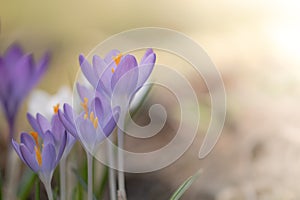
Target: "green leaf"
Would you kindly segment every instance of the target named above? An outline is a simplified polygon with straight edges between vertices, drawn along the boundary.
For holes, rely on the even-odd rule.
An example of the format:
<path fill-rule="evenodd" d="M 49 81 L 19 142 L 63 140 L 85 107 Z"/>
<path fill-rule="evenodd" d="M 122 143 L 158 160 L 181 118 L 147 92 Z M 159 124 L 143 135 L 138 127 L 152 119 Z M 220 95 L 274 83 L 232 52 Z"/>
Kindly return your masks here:
<path fill-rule="evenodd" d="M 103 199 L 104 189 L 105 191 L 106 184 L 108 181 L 108 173 L 109 171 L 108 166 L 104 166 L 103 173 L 102 171 L 102 176 L 101 176 L 102 178 L 99 189 L 96 194 L 97 194 L 97 198 L 99 199 Z"/>
<path fill-rule="evenodd" d="M 36 181 L 35 194 L 35 200 L 40 200 L 40 182 L 37 178 L 36 180 L 35 183 Z"/>
<path fill-rule="evenodd" d="M 178 200 L 192 184 L 199 176 L 201 174 L 202 170 L 197 171 L 193 176 L 192 176 L 187 179 L 175 192 L 171 197 L 170 200 Z"/>
<path fill-rule="evenodd" d="M 81 177 L 77 170 L 73 169 L 72 170 L 76 177 L 79 183 L 84 190 L 87 191 L 87 184 L 85 180 L 84 180 L 82 176 Z M 96 196 L 93 194 L 93 200 L 97 200 Z"/>
<path fill-rule="evenodd" d="M 20 200 L 24 200 L 28 199 L 28 197 L 35 182 L 38 178 L 37 174 L 36 174 L 29 169 L 26 169 L 26 170 L 23 175 L 19 184 L 18 189 L 18 196 Z"/>

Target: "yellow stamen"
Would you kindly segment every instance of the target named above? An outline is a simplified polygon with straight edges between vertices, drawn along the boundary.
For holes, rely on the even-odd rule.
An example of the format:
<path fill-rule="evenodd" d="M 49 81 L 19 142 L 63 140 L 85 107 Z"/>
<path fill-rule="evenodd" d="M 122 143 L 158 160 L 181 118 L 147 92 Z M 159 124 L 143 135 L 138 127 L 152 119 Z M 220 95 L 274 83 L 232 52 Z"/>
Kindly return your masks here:
<path fill-rule="evenodd" d="M 43 165 L 42 164 L 42 158 L 41 153 L 37 146 L 35 146 L 36 159 L 38 163 L 39 166 Z"/>
<path fill-rule="evenodd" d="M 93 111 L 92 113 L 91 111 L 90 116 L 90 120 L 93 122 L 95 118 Z"/>
<path fill-rule="evenodd" d="M 115 63 L 116 63 L 117 67 L 118 66 L 121 60 L 122 56 L 121 52 L 120 54 L 119 54 L 115 57 L 113 58 Z"/>
<path fill-rule="evenodd" d="M 97 117 L 92 121 L 93 123 L 93 125 L 95 129 L 98 127 L 98 118 Z"/>
<path fill-rule="evenodd" d="M 54 106 L 53 107 L 54 113 L 57 114 L 59 109 L 60 104 L 59 103 Z"/>
<path fill-rule="evenodd" d="M 87 119 L 88 117 L 87 113 L 84 114 L 84 119 Z"/>
<path fill-rule="evenodd" d="M 113 68 L 111 70 L 113 74 L 115 71 L 115 69 Z"/>
<path fill-rule="evenodd" d="M 34 138 L 36 145 L 40 144 L 38 142 L 38 133 L 33 131 L 29 133 L 31 134 L 30 135 Z"/>
<path fill-rule="evenodd" d="M 85 97 L 84 100 L 85 101 L 81 103 L 81 105 L 86 113 L 88 113 L 88 98 Z"/>

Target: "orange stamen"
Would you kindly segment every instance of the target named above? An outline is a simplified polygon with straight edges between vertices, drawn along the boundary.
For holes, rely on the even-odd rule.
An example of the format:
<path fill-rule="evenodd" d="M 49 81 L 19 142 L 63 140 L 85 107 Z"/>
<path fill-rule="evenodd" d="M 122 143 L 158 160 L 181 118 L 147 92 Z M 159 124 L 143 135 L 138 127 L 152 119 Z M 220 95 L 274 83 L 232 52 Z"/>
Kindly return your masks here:
<path fill-rule="evenodd" d="M 57 114 L 59 109 L 60 104 L 59 103 L 54 106 L 53 107 L 54 113 Z"/>
<path fill-rule="evenodd" d="M 120 54 L 119 54 L 115 57 L 113 58 L 115 63 L 116 63 L 117 67 L 118 66 L 121 60 L 122 56 L 121 52 Z"/>
<path fill-rule="evenodd" d="M 29 133 L 31 134 L 30 135 L 34 138 L 36 145 L 40 144 L 38 142 L 38 133 L 33 131 Z"/>
<path fill-rule="evenodd" d="M 92 121 L 93 123 L 93 125 L 95 129 L 98 127 L 98 118 L 97 117 Z"/>
<path fill-rule="evenodd" d="M 93 122 L 95 118 L 93 111 L 92 113 L 91 111 L 90 116 L 90 120 Z"/>
<path fill-rule="evenodd" d="M 38 163 L 39 166 L 43 165 L 42 164 L 42 158 L 41 153 L 37 146 L 35 146 L 36 159 Z"/>
<path fill-rule="evenodd" d="M 81 105 L 86 113 L 88 113 L 88 98 L 85 97 L 84 100 L 85 101 L 81 103 Z"/>
<path fill-rule="evenodd" d="M 111 70 L 113 74 L 115 71 L 115 69 L 113 68 Z"/>

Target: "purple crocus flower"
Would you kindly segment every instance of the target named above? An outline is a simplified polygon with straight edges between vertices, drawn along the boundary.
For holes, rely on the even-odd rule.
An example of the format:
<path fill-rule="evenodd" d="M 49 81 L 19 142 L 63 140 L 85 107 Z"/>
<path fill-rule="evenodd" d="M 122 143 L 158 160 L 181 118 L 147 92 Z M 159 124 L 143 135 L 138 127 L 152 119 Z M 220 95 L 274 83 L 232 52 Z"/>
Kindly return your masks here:
<path fill-rule="evenodd" d="M 35 86 L 41 77 L 45 72 L 47 68 L 50 56 L 47 52 L 38 63 L 35 63 L 32 54 L 26 54 L 22 51 L 21 47 L 17 44 L 12 44 L 6 51 L 2 57 L 0 55 L 0 104 L 2 104 L 3 109 L 10 128 L 10 137 L 13 137 L 15 117 L 22 102 L 31 89 Z"/>
<path fill-rule="evenodd" d="M 153 69 L 156 59 L 156 55 L 152 49 L 147 49 L 144 55 L 139 64 L 137 62 L 134 56 L 129 54 L 125 55 L 120 54 L 120 52 L 116 50 L 113 50 L 107 54 L 105 58 L 103 59 L 96 55 L 93 56 L 93 60 L 92 65 L 85 59 L 83 55 L 80 55 L 79 58 L 81 69 L 86 78 L 97 91 L 105 95 L 110 99 L 115 92 L 116 98 L 128 97 L 130 102 L 134 95 L 143 85 L 149 77 Z M 113 91 L 116 89 L 116 85 L 118 85 L 117 91 Z"/>
<path fill-rule="evenodd" d="M 89 152 L 93 153 L 96 149 L 97 145 L 101 143 L 104 139 L 110 135 L 116 125 L 116 121 L 118 118 L 119 112 L 118 108 L 113 109 L 113 112 L 110 108 L 108 102 L 103 100 L 96 96 L 91 102 L 87 97 L 84 97 L 82 105 L 83 111 L 78 115 L 74 112 L 71 106 L 67 104 L 64 104 L 63 111 L 61 110 L 58 111 L 61 120 L 67 130 L 75 137 L 80 140 L 84 148 Z"/>
<path fill-rule="evenodd" d="M 38 113 L 36 114 L 36 118 L 35 118 L 30 114 L 28 112 L 27 117 L 28 121 L 34 130 L 35 131 L 37 132 L 39 136 L 43 139 L 47 131 L 53 132 L 52 133 L 54 139 L 54 143 L 57 150 L 58 149 L 62 140 L 64 136 L 65 138 L 65 133 L 67 133 L 66 140 L 66 146 L 62 158 L 66 158 L 73 146 L 76 141 L 76 138 L 66 130 L 63 124 L 59 118 L 58 113 L 59 108 L 59 104 L 57 104 L 54 108 L 54 113 L 51 120 L 51 123 L 42 115 Z"/>
<path fill-rule="evenodd" d="M 21 133 L 20 140 L 20 145 L 14 140 L 12 140 L 13 147 L 22 161 L 35 172 L 38 174 L 43 183 L 51 182 L 52 175 L 56 166 L 59 162 L 62 156 L 65 149 L 67 137 L 67 133 L 64 133 L 62 139 L 59 146 L 55 145 L 55 140 L 52 132 L 48 130 L 43 137 L 42 142 L 39 141 L 38 132 L 33 132 L 27 133 L 25 132 Z"/>

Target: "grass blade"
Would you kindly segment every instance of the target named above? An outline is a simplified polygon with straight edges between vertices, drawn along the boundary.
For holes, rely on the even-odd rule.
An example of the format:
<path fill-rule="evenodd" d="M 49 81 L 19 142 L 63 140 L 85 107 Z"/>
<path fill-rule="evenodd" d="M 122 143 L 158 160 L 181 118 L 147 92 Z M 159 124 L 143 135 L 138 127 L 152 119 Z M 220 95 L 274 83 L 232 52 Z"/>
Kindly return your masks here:
<path fill-rule="evenodd" d="M 20 200 L 24 200 L 28 199 L 28 197 L 35 182 L 38 178 L 37 174 L 28 169 L 27 169 L 22 177 L 21 181 L 20 182 L 18 192 L 18 196 Z"/>
<path fill-rule="evenodd" d="M 40 200 L 40 182 L 37 178 L 36 180 L 35 183 L 36 181 L 35 194 L 35 200 Z"/>
<path fill-rule="evenodd" d="M 185 192 L 192 184 L 199 176 L 201 172 L 201 170 L 200 170 L 197 172 L 192 176 L 187 179 L 175 192 L 171 197 L 170 200 L 179 200 L 180 198 Z"/>

